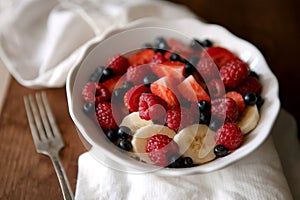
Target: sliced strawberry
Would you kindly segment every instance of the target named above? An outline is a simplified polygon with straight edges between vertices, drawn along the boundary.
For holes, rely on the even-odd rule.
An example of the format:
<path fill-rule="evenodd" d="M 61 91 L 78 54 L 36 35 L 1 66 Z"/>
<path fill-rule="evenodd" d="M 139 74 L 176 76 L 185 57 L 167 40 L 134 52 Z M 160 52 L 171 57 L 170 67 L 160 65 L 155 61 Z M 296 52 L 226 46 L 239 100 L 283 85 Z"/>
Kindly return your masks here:
<path fill-rule="evenodd" d="M 188 100 L 192 102 L 197 102 L 201 100 L 211 101 L 209 96 L 200 84 L 196 81 L 192 75 L 190 75 L 177 86 L 178 89 L 182 96 L 186 98 Z"/>
<path fill-rule="evenodd" d="M 174 38 L 170 38 L 167 42 L 168 46 L 170 47 L 172 52 L 176 52 L 177 53 L 182 57 L 187 58 L 193 53 L 193 49 L 188 45 L 184 44 L 183 42 L 179 40 Z"/>
<path fill-rule="evenodd" d="M 232 98 L 236 103 L 238 108 L 239 114 L 243 113 L 243 112 L 245 109 L 245 103 L 242 95 L 239 93 L 235 91 L 231 91 L 226 93 L 226 97 Z"/>
<path fill-rule="evenodd" d="M 174 79 L 170 78 L 172 77 L 164 76 L 151 84 L 150 89 L 152 93 L 158 96 L 168 103 L 168 106 L 175 106 L 179 105 L 179 102 L 177 97 L 176 94 L 177 93 L 175 89 L 176 89 Z"/>
<path fill-rule="evenodd" d="M 130 65 L 138 65 L 150 63 L 155 53 L 152 49 L 146 49 L 144 50 L 138 51 L 138 52 L 132 55 L 131 54 L 128 58 L 128 62 L 129 60 Z"/>
<path fill-rule="evenodd" d="M 185 64 L 177 61 L 169 61 L 159 64 L 155 64 L 151 65 L 151 68 L 154 74 L 158 76 L 160 78 L 166 76 L 171 77 L 175 79 L 180 82 L 184 77 L 185 69 Z"/>
<path fill-rule="evenodd" d="M 216 47 L 210 47 L 206 49 L 206 50 L 202 52 L 201 56 L 202 60 L 204 58 L 210 57 L 216 64 L 219 68 L 225 64 L 226 63 L 232 60 L 239 59 L 236 55 L 227 49 L 222 47 L 214 46 Z"/>
<path fill-rule="evenodd" d="M 121 76 L 115 76 L 115 77 L 108 79 L 107 80 L 103 82 L 103 85 L 107 88 L 111 95 L 118 81 L 120 80 Z"/>
<path fill-rule="evenodd" d="M 124 97 L 124 103 L 126 107 L 127 107 L 130 112 L 133 112 L 138 111 L 139 107 L 139 99 L 142 93 L 145 93 L 150 92 L 149 88 L 146 86 L 142 84 L 137 86 L 136 86 L 127 91 Z"/>

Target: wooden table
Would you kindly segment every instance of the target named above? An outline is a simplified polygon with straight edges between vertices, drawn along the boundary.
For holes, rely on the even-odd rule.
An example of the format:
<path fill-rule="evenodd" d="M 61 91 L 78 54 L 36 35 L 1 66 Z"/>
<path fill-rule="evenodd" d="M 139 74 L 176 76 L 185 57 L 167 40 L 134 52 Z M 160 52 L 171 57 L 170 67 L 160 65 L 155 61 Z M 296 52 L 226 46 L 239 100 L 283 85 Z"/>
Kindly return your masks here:
<path fill-rule="evenodd" d="M 280 97 L 282 102 L 282 106 L 294 115 L 298 119 L 300 118 L 299 91 L 294 89 L 300 79 L 299 55 L 300 39 L 299 35 L 300 31 L 299 27 L 300 15 L 298 10 L 300 1 L 292 0 L 279 1 L 271 0 L 262 1 L 258 0 L 247 1 L 233 0 L 224 1 L 198 0 L 189 1 L 179 0 L 173 0 L 173 2 L 180 2 L 186 5 L 197 14 L 211 23 L 217 23 L 224 26 L 237 35 L 253 43 L 261 50 L 265 57 L 271 68 L 278 78 L 280 83 Z M 48 157 L 36 153 L 28 125 L 23 104 L 23 96 L 36 91 L 24 87 L 20 85 L 12 78 L 8 91 L 0 120 L 0 199 L 28 199 L 32 200 L 37 199 L 62 199 L 60 188 L 52 165 Z M 79 138 L 73 123 L 68 114 L 65 89 L 61 88 L 59 89 L 48 89 L 46 90 L 64 140 L 66 145 L 60 155 L 72 188 L 75 191 L 76 180 L 78 168 L 77 163 L 79 155 L 86 151 Z"/>

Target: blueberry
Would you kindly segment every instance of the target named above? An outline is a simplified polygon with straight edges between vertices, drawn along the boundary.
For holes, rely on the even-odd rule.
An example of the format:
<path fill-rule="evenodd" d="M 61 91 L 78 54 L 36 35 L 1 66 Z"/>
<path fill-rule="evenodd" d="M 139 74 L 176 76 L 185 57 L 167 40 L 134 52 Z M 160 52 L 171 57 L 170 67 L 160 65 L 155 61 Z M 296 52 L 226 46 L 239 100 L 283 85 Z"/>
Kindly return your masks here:
<path fill-rule="evenodd" d="M 259 79 L 259 75 L 255 72 L 253 71 L 249 71 L 251 72 L 247 75 L 250 77 L 253 77 Z"/>
<path fill-rule="evenodd" d="M 223 157 L 227 155 L 228 154 L 228 150 L 224 145 L 218 144 L 220 145 L 216 145 L 214 149 L 214 152 L 217 157 Z"/>
<path fill-rule="evenodd" d="M 246 105 L 252 105 L 256 104 L 257 100 L 257 97 L 255 93 L 251 92 L 248 93 L 244 95 L 244 100 Z"/>
<path fill-rule="evenodd" d="M 109 78 L 113 76 L 113 70 L 110 68 L 105 68 L 103 71 L 103 78 Z"/>
<path fill-rule="evenodd" d="M 202 46 L 205 48 L 212 47 L 213 46 L 213 42 L 211 40 L 207 39 L 206 39 L 202 41 L 201 42 Z"/>
<path fill-rule="evenodd" d="M 181 59 L 180 55 L 174 52 L 172 52 L 169 57 L 171 61 L 181 61 Z"/>
<path fill-rule="evenodd" d="M 114 88 L 112 95 L 113 95 L 113 99 L 114 98 L 118 101 L 122 102 L 123 100 L 123 98 L 126 92 L 124 88 L 116 88 L 115 90 Z"/>
<path fill-rule="evenodd" d="M 184 157 L 182 163 L 183 163 L 183 167 L 189 167 L 193 166 L 193 162 L 192 158 L 188 157 Z"/>
<path fill-rule="evenodd" d="M 152 74 L 145 76 L 143 80 L 144 86 L 145 84 L 148 88 L 151 84 L 151 83 L 155 82 L 158 78 L 156 75 Z"/>
<path fill-rule="evenodd" d="M 125 139 L 129 138 L 132 134 L 132 133 L 131 129 L 125 126 L 120 126 L 118 130 L 117 135 L 121 138 Z"/>
<path fill-rule="evenodd" d="M 186 63 L 185 67 L 185 71 L 187 75 L 190 75 L 194 73 L 196 69 L 197 68 L 193 67 L 195 66 L 190 63 Z"/>
<path fill-rule="evenodd" d="M 126 151 L 130 151 L 132 149 L 132 145 L 131 142 L 126 139 L 121 139 L 118 145 L 118 147 L 120 147 L 122 149 Z"/>
<path fill-rule="evenodd" d="M 180 155 L 176 154 L 171 155 L 168 159 L 170 164 L 169 163 L 168 167 L 173 168 L 179 168 L 183 166 L 183 159 Z"/>
<path fill-rule="evenodd" d="M 200 117 L 199 122 L 200 124 L 204 124 L 209 125 L 210 124 L 210 120 L 211 116 L 208 112 L 200 112 Z"/>
<path fill-rule="evenodd" d="M 156 38 L 154 43 L 156 48 L 158 49 L 169 50 L 170 48 L 168 45 L 166 40 L 164 40 L 166 39 L 162 37 L 158 37 Z"/>
<path fill-rule="evenodd" d="M 106 135 L 108 139 L 112 142 L 115 142 L 118 138 L 117 132 L 116 131 L 112 129 L 108 129 L 106 132 Z"/>
<path fill-rule="evenodd" d="M 103 70 L 106 68 L 102 66 L 98 66 L 95 70 L 91 75 L 89 79 L 89 81 L 98 82 L 100 80 L 103 73 Z"/>
<path fill-rule="evenodd" d="M 90 114 L 95 111 L 95 107 L 94 103 L 93 103 L 87 102 L 89 103 L 85 103 L 83 106 L 83 112 L 86 114 Z"/>
<path fill-rule="evenodd" d="M 198 51 L 202 50 L 202 43 L 197 39 L 193 39 L 191 42 L 190 46 L 193 50 Z"/>
<path fill-rule="evenodd" d="M 128 90 L 134 86 L 134 83 L 133 83 L 129 81 L 125 81 L 122 86 L 122 88 L 125 88 L 123 89 Z"/>
<path fill-rule="evenodd" d="M 264 100 L 260 95 L 256 94 L 257 99 L 256 104 L 259 109 L 264 103 Z"/>
<path fill-rule="evenodd" d="M 153 49 L 155 53 L 161 53 L 163 55 L 168 51 L 166 49 L 154 48 Z"/>
<path fill-rule="evenodd" d="M 210 103 L 209 102 L 205 100 L 202 100 L 198 102 L 197 105 L 200 112 L 206 112 L 210 110 Z"/>

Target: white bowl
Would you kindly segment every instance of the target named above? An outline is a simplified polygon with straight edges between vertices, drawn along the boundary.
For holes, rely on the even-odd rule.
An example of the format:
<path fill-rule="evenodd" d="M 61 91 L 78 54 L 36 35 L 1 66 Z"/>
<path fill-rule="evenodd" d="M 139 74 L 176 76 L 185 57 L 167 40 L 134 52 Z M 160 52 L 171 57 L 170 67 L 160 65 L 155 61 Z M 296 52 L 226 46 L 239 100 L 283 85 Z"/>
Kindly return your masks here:
<path fill-rule="evenodd" d="M 248 42 L 237 37 L 222 27 L 217 25 L 207 24 L 195 19 L 184 19 L 164 22 L 158 19 L 150 18 L 136 21 L 122 28 L 108 32 L 103 36 L 98 38 L 91 42 L 91 46 L 82 57 L 80 62 L 70 71 L 66 85 L 69 113 L 85 143 L 94 157 L 105 165 L 112 168 L 130 173 L 141 173 L 152 172 L 160 175 L 175 176 L 209 172 L 223 168 L 235 162 L 251 153 L 263 143 L 268 136 L 278 114 L 280 106 L 280 102 L 278 96 L 278 82 L 276 78 L 269 68 L 264 58 L 258 49 Z M 220 46 L 227 48 L 235 53 L 243 60 L 249 63 L 251 69 L 260 74 L 260 80 L 263 86 L 261 96 L 266 100 L 260 110 L 260 120 L 258 125 L 251 133 L 246 136 L 242 146 L 230 154 L 222 158 L 219 158 L 205 164 L 189 168 L 159 168 L 145 163 L 139 162 L 118 150 L 118 148 L 107 141 L 98 126 L 87 116 L 82 113 L 82 104 L 81 91 L 89 76 L 94 71 L 96 67 L 107 62 L 107 58 L 116 53 L 126 53 L 134 49 L 138 49 L 144 43 L 153 41 L 157 36 L 176 37 L 179 35 L 187 39 L 195 38 L 202 39 L 210 39 Z"/>

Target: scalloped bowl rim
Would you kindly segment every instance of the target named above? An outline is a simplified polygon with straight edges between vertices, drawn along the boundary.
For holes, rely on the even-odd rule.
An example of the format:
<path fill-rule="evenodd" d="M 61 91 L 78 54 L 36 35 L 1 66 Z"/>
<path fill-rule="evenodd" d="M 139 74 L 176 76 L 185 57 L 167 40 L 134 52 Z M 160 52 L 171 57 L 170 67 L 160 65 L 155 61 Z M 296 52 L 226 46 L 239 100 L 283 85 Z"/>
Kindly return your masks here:
<path fill-rule="evenodd" d="M 278 95 L 279 90 L 278 81 L 270 69 L 260 51 L 252 44 L 236 36 L 223 27 L 218 25 L 205 23 L 196 19 L 182 19 L 174 21 L 163 22 L 159 19 L 153 18 L 147 18 L 135 21 L 121 28 L 106 32 L 102 35 L 89 42 L 84 52 L 78 57 L 77 62 L 68 74 L 66 85 L 67 98 L 69 110 L 69 113 L 77 128 L 85 140 L 94 147 L 90 151 L 94 156 L 102 158 L 96 160 L 102 162 L 104 158 L 105 160 L 113 165 L 120 164 L 136 172 L 142 173 L 151 170 L 153 166 L 142 164 L 139 166 L 135 165 L 137 161 L 130 161 L 115 155 L 115 151 L 108 151 L 93 141 L 93 140 L 86 131 L 82 123 L 80 114 L 74 112 L 74 101 L 72 93 L 74 82 L 78 69 L 81 65 L 82 61 L 97 45 L 107 37 L 123 31 L 136 29 L 146 27 L 162 27 L 176 30 L 177 31 L 186 30 L 183 34 L 189 37 L 208 38 L 218 42 L 217 44 L 231 50 L 236 53 L 244 60 L 250 64 L 250 68 L 262 74 L 261 79 L 263 86 L 262 96 L 266 99 L 260 110 L 260 120 L 258 126 L 246 137 L 252 137 L 250 141 L 248 140 L 238 149 L 225 157 L 216 159 L 205 164 L 190 168 L 181 168 L 177 169 L 163 168 L 156 170 L 152 170 L 155 174 L 167 176 L 176 176 L 201 173 L 205 173 L 221 169 L 245 157 L 259 147 L 266 139 L 269 135 L 280 109 L 280 101 Z M 193 27 L 193 32 L 185 29 L 189 27 Z"/>

